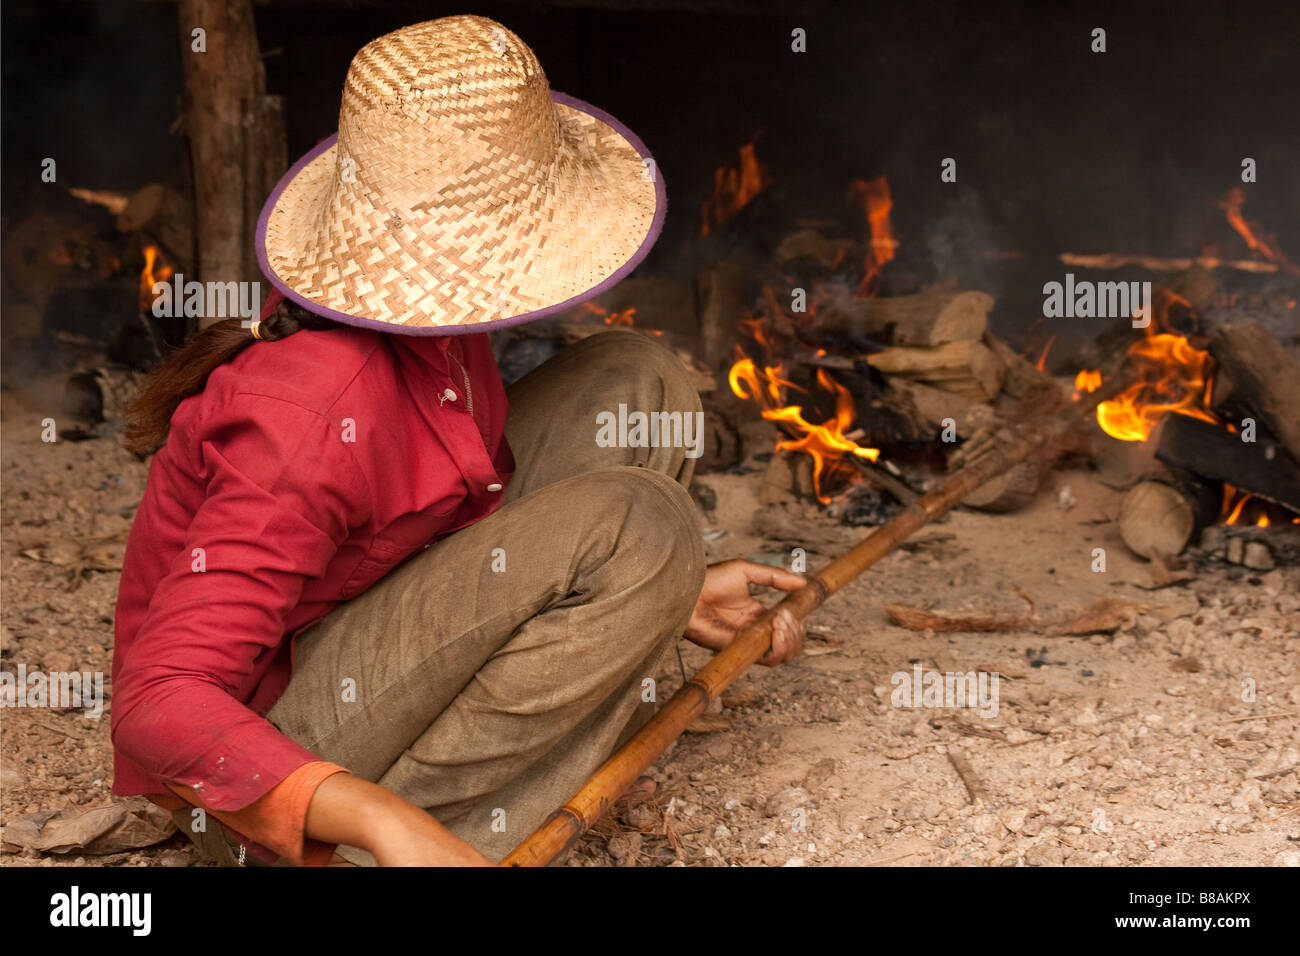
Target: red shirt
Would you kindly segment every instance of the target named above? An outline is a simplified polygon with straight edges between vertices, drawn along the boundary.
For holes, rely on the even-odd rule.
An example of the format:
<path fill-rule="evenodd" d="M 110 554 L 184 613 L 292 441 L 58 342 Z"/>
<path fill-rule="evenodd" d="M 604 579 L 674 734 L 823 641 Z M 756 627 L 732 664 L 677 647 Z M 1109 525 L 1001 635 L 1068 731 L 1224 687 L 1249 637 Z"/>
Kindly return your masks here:
<path fill-rule="evenodd" d="M 263 719 L 290 680 L 293 637 L 342 602 L 359 595 L 412 553 L 494 511 L 516 466 L 503 434 L 508 405 L 487 335 L 409 336 L 344 327 L 329 331 L 300 331 L 278 342 L 255 342 L 212 372 L 203 391 L 181 402 L 173 416 L 168 441 L 154 458 L 128 543 L 117 603 L 111 723 L 115 755 L 115 794 L 166 793 L 163 781 L 188 788 L 212 810 L 237 810 L 248 806 L 301 766 L 318 758 Z"/>

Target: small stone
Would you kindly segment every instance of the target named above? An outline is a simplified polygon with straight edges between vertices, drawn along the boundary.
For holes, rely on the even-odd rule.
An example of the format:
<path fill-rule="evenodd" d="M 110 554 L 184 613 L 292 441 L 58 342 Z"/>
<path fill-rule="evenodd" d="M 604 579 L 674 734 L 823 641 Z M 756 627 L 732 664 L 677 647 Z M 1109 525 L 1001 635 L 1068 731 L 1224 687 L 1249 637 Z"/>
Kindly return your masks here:
<path fill-rule="evenodd" d="M 616 833 L 607 843 L 607 850 L 616 861 L 631 861 L 636 857 L 641 848 L 642 836 L 638 831 Z"/>
<path fill-rule="evenodd" d="M 1027 813 L 1022 809 L 1017 808 L 1003 811 L 999 816 L 1000 821 L 1007 830 L 1013 833 L 1020 833 L 1025 825 Z"/>
<path fill-rule="evenodd" d="M 1241 538 L 1237 537 L 1233 537 L 1228 539 L 1226 546 L 1226 560 L 1231 563 L 1236 564 L 1241 564 L 1244 556 L 1244 544 Z"/>
<path fill-rule="evenodd" d="M 1246 544 L 1241 562 L 1244 566 L 1253 570 L 1268 571 L 1274 569 L 1275 563 L 1271 551 L 1264 542 L 1253 541 Z"/>
<path fill-rule="evenodd" d="M 1226 538 L 1224 530 L 1221 526 L 1209 526 L 1202 530 L 1200 538 L 1200 548 L 1210 554 L 1215 555 L 1220 553 L 1225 548 Z"/>
<path fill-rule="evenodd" d="M 899 817 L 904 820 L 928 820 L 938 815 L 942 810 L 942 806 L 939 800 L 934 797 L 929 796 L 906 803 L 898 812 Z"/>
<path fill-rule="evenodd" d="M 27 776 L 22 772 L 12 768 L 0 769 L 0 790 L 5 790 L 18 789 L 24 787 L 27 783 Z"/>
<path fill-rule="evenodd" d="M 1274 860 L 1275 865 L 1291 867 L 1300 867 L 1300 850 L 1289 849 L 1283 851 L 1276 856 Z"/>
<path fill-rule="evenodd" d="M 808 798 L 807 792 L 801 786 L 785 790 L 770 796 L 764 805 L 763 814 L 767 817 L 774 817 L 788 814 L 793 809 L 806 806 Z"/>
<path fill-rule="evenodd" d="M 76 662 L 72 655 L 59 651 L 51 651 L 44 654 L 42 659 L 46 672 L 55 672 L 68 673 L 77 669 Z"/>
<path fill-rule="evenodd" d="M 638 829 L 656 828 L 660 823 L 657 811 L 649 804 L 639 804 L 629 808 L 623 812 L 622 817 L 627 824 Z"/>
<path fill-rule="evenodd" d="M 1056 846 L 1047 846 L 1036 844 L 1028 849 L 1024 855 L 1025 863 L 1030 866 L 1062 866 L 1066 855 L 1062 847 Z"/>

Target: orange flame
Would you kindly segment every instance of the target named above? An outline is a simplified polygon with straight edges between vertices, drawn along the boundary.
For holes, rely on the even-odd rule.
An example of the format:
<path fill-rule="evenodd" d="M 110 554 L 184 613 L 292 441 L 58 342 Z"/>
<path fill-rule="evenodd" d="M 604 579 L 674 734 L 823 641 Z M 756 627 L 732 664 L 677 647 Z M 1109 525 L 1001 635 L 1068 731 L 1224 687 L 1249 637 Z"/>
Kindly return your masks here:
<path fill-rule="evenodd" d="M 1054 334 L 1048 340 L 1035 364 L 1035 368 L 1040 371 L 1046 371 L 1046 362 L 1049 352 L 1055 341 L 1056 337 Z"/>
<path fill-rule="evenodd" d="M 760 374 L 752 358 L 744 357 L 734 364 L 729 373 L 729 384 L 734 394 L 741 398 L 755 400 L 762 406 L 762 418 L 781 424 L 799 437 L 777 442 L 777 450 L 807 453 L 812 457 L 814 485 L 818 499 L 825 505 L 832 499 L 822 491 L 822 480 L 847 454 L 875 461 L 879 456 L 880 450 L 861 446 L 844 435 L 853 423 L 854 409 L 852 397 L 848 390 L 833 380 L 825 369 L 818 369 L 817 380 L 820 387 L 837 398 L 835 416 L 818 426 L 805 420 L 802 405 L 784 405 L 786 389 L 807 392 L 784 377 L 782 365 L 765 366 Z"/>
<path fill-rule="evenodd" d="M 1186 300 L 1166 290 L 1160 290 L 1162 301 L 1156 321 L 1150 322 L 1143 338 L 1134 342 L 1128 349 L 1129 360 L 1136 373 L 1136 381 L 1115 398 L 1099 404 L 1096 411 L 1097 423 L 1110 436 L 1119 440 L 1134 442 L 1144 441 L 1164 415 L 1171 413 L 1183 414 L 1218 424 L 1219 419 L 1207 411 L 1212 381 L 1213 361 L 1208 352 L 1194 348 L 1185 337 L 1172 332 L 1158 332 L 1172 304 L 1188 305 Z M 1096 390 L 1101 384 L 1101 372 L 1083 370 L 1075 378 L 1076 395 Z"/>
<path fill-rule="evenodd" d="M 1225 213 L 1227 220 L 1253 251 L 1257 252 L 1269 261 L 1294 274 L 1300 275 L 1300 268 L 1285 256 L 1275 238 L 1262 230 L 1257 223 L 1248 222 L 1240 212 L 1245 200 L 1245 191 L 1239 186 L 1233 186 L 1217 204 Z"/>
<path fill-rule="evenodd" d="M 1088 393 L 1097 390 L 1101 385 L 1103 379 L 1099 370 L 1093 371 L 1081 370 L 1076 377 L 1075 382 L 1075 388 L 1077 393 Z"/>
<path fill-rule="evenodd" d="M 870 232 L 870 248 L 864 260 L 864 275 L 857 292 L 860 297 L 868 297 L 875 294 L 883 266 L 894 258 L 896 249 L 899 244 L 893 232 L 890 216 L 892 209 L 892 197 L 887 178 L 883 175 L 870 180 L 854 180 L 850 187 L 850 198 L 862 207 Z"/>
<path fill-rule="evenodd" d="M 1242 493 L 1223 522 L 1228 525 L 1237 525 L 1243 509 L 1252 496 L 1247 493 Z M 1231 495 L 1238 493 L 1231 486 L 1225 485 L 1225 492 L 1231 501 Z"/>
<path fill-rule="evenodd" d="M 606 325 L 616 328 L 634 328 L 637 309 L 634 307 L 629 307 L 623 310 L 611 312 L 595 302 L 589 301 L 578 307 L 576 313 L 579 318 L 589 315 L 600 318 Z M 662 330 L 643 329 L 641 330 L 656 336 L 663 336 Z"/>
<path fill-rule="evenodd" d="M 728 219 L 754 199 L 769 183 L 767 171 L 757 159 L 753 141 L 739 148 L 739 162 L 737 168 L 719 167 L 715 172 L 714 194 L 702 205 L 702 219 L 701 236 L 709 236 L 710 230 Z"/>
<path fill-rule="evenodd" d="M 147 245 L 143 251 L 145 263 L 140 275 L 139 294 L 139 307 L 141 311 L 147 311 L 152 308 L 155 298 L 153 287 L 157 282 L 167 282 L 172 276 L 174 271 L 163 259 L 160 249 L 153 245 Z"/>

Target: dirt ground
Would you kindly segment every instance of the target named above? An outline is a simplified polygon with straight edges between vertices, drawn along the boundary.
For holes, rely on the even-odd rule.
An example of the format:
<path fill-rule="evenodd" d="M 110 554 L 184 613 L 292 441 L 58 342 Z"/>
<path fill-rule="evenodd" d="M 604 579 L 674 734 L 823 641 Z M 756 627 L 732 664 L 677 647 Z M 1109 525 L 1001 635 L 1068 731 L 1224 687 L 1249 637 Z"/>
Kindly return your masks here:
<path fill-rule="evenodd" d="M 626 801 L 569 855 L 568 865 L 1300 865 L 1300 568 L 1262 573 L 1208 566 L 1183 584 L 1153 590 L 1145 563 L 1127 554 L 1113 523 L 1120 497 L 1085 471 L 1058 472 L 1031 508 L 1006 516 L 957 511 L 915 537 L 838 595 L 811 619 L 807 653 L 791 667 L 752 670 L 733 687 L 721 708 L 659 759 L 641 802 Z M 122 550 L 147 469 L 110 440 L 41 442 L 41 421 L 57 404 L 8 393 L 4 396 L 0 643 L 3 669 L 110 670 L 113 608 Z M 35 812 L 108 804 L 112 764 L 107 723 L 70 710 L 5 708 L 0 733 L 1 825 Z M 714 473 L 697 479 L 716 493 L 717 508 L 701 516 L 710 558 L 788 559 L 791 547 L 803 547 L 812 570 L 864 533 L 811 513 L 802 517 L 806 541 L 773 541 L 754 532 L 761 469 L 747 474 Z M 898 603 L 944 612 L 1022 611 L 1018 587 L 1049 617 L 1109 596 L 1135 605 L 1127 623 L 1111 633 L 1080 637 L 1049 636 L 1040 629 L 1004 633 L 929 633 L 891 625 L 882 605 Z M 926 671 L 1000 673 L 997 714 L 985 717 L 973 708 L 894 707 L 892 676 L 918 664 Z M 197 857 L 181 836 L 150 848 L 101 856 L 21 854 L 4 860 L 39 865 L 195 865 Z M 682 643 L 683 666 L 691 673 L 708 660 L 707 652 Z M 675 658 L 659 684 L 660 701 L 682 680 Z M 1094 572 L 1094 548 L 1106 549 L 1106 572 Z M 1063 487 L 1077 501 L 1066 511 L 1059 502 Z"/>

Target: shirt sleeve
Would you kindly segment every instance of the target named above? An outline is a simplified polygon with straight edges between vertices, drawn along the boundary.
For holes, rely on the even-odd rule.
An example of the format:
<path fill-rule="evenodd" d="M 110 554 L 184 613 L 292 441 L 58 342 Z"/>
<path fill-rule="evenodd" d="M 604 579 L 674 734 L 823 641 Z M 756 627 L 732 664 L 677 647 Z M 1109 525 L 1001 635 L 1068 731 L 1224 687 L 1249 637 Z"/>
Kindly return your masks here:
<path fill-rule="evenodd" d="M 318 413 L 278 398 L 245 393 L 222 397 L 211 415 L 194 423 L 195 470 L 206 483 L 206 497 L 191 520 L 183 548 L 157 587 L 142 625 L 116 676 L 111 716 L 114 745 L 166 785 L 187 788 L 208 808 L 229 812 L 248 806 L 315 756 L 241 702 L 249 699 L 269 656 L 279 653 L 286 638 L 285 618 L 298 605 L 306 581 L 322 576 L 351 528 L 365 522 L 370 492 L 340 429 Z"/>
<path fill-rule="evenodd" d="M 307 811 L 316 790 L 326 778 L 340 772 L 349 773 L 345 768 L 326 761 L 316 761 L 301 766 L 273 788 L 244 809 L 236 811 L 214 811 L 196 798 L 191 790 L 173 789 L 186 802 L 210 811 L 215 818 L 235 833 L 253 841 L 296 866 L 322 866 L 328 864 L 336 845 L 307 838 L 305 831 Z"/>

